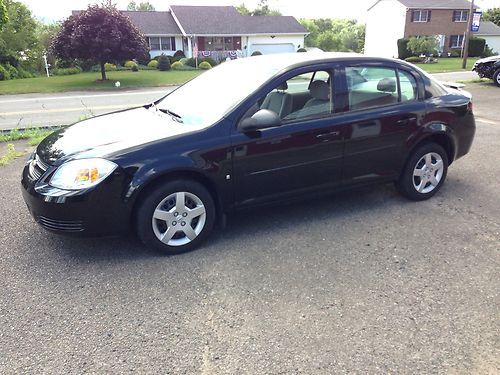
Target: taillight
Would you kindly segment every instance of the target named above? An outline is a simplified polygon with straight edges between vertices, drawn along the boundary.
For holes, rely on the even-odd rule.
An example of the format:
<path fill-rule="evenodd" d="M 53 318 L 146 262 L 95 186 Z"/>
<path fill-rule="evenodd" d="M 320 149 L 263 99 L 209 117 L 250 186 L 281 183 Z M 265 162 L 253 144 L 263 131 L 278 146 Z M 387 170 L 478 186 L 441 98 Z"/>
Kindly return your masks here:
<path fill-rule="evenodd" d="M 468 110 L 471 112 L 473 112 L 473 103 L 471 99 L 468 103 Z"/>

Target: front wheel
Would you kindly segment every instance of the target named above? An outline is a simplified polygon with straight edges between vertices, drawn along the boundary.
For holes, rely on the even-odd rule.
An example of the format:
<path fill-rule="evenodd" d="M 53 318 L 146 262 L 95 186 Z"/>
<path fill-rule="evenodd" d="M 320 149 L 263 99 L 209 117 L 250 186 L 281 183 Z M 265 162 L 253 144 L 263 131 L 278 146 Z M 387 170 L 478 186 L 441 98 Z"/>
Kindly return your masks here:
<path fill-rule="evenodd" d="M 497 69 L 494 74 L 493 76 L 493 80 L 496 85 L 500 87 L 500 69 Z"/>
<path fill-rule="evenodd" d="M 144 199 L 137 212 L 137 233 L 142 242 L 148 246 L 170 255 L 182 253 L 194 249 L 209 235 L 213 227 L 215 219 L 215 205 L 209 192 L 199 183 L 189 180 L 176 180 L 157 187 Z"/>
<path fill-rule="evenodd" d="M 425 200 L 431 198 L 440 188 L 444 182 L 447 174 L 448 164 L 448 159 L 446 151 L 440 145 L 433 143 L 427 143 L 417 148 L 408 161 L 396 185 L 400 193 L 409 199 L 417 201 Z"/>

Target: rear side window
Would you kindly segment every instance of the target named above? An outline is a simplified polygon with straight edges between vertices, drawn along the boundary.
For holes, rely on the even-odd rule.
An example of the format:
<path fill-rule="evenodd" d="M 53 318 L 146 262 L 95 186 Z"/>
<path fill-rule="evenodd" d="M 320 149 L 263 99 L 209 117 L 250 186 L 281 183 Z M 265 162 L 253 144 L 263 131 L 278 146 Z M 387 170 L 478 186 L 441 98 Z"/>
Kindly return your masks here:
<path fill-rule="evenodd" d="M 401 102 L 416 100 L 417 98 L 417 83 L 414 77 L 409 73 L 405 71 L 399 70 L 399 77 L 401 93 Z"/>
<path fill-rule="evenodd" d="M 395 69 L 379 67 L 356 67 L 346 67 L 345 71 L 348 89 L 349 106 L 349 110 L 356 110 L 372 108 L 399 103 L 399 96 L 397 75 Z"/>

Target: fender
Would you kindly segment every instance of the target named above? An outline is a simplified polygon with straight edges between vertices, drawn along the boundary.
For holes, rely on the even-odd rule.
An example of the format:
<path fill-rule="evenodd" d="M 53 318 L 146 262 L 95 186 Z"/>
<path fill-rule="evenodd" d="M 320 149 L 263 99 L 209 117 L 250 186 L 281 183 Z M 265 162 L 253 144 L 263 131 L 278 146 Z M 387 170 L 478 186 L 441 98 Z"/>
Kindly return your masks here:
<path fill-rule="evenodd" d="M 453 128 L 442 122 L 434 121 L 419 127 L 416 132 L 412 133 L 408 138 L 406 143 L 409 151 L 408 157 L 412 154 L 414 150 L 418 145 L 427 140 L 438 137 L 439 138 L 438 143 L 444 147 L 448 154 L 450 164 L 456 159 L 457 147 L 457 135 Z"/>

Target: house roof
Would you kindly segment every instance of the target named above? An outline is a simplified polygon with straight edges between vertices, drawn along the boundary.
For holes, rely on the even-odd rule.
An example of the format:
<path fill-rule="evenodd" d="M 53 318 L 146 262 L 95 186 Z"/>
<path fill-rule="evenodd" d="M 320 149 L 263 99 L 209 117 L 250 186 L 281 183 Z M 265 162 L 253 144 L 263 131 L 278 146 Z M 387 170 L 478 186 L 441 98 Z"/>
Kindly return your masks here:
<path fill-rule="evenodd" d="M 122 11 L 120 12 L 129 17 L 134 25 L 144 34 L 149 35 L 178 35 L 182 34 L 170 11 Z M 73 16 L 83 12 L 79 10 L 77 11 L 72 11 Z"/>
<path fill-rule="evenodd" d="M 406 7 L 410 9 L 470 9 L 470 0 L 395 0 Z M 377 0 L 368 10 L 372 9 L 376 5 L 382 0 Z M 476 4 L 473 8 L 477 9 L 479 8 Z"/>
<path fill-rule="evenodd" d="M 402 4 L 408 8 L 418 8 L 441 9 L 470 9 L 470 1 L 466 0 L 397 0 Z M 476 5 L 475 8 L 479 8 Z"/>
<path fill-rule="evenodd" d="M 474 34 L 479 35 L 489 35 L 500 36 L 500 27 L 492 22 L 488 21 L 481 21 L 479 31 Z"/>
<path fill-rule="evenodd" d="M 170 11 L 122 11 L 122 13 L 126 15 L 131 19 L 132 23 L 138 27 L 143 33 L 148 35 L 155 34 L 166 34 L 179 35 L 181 32 Z"/>
<path fill-rule="evenodd" d="M 294 17 L 282 16 L 243 16 L 232 6 L 184 6 L 172 5 L 171 10 L 184 30 L 186 34 L 207 35 L 238 35 L 270 33 L 277 34 L 307 34 L 308 32 Z"/>

